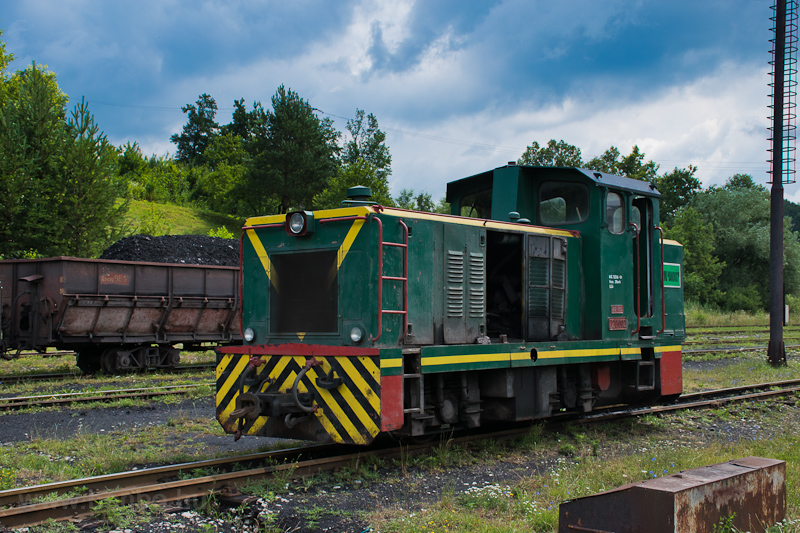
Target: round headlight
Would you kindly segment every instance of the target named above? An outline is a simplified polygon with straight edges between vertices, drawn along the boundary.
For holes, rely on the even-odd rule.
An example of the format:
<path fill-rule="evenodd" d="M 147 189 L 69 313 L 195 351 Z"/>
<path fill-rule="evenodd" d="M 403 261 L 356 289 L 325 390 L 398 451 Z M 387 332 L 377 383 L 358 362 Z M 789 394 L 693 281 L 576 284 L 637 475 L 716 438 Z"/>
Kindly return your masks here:
<path fill-rule="evenodd" d="M 362 330 L 358 327 L 353 327 L 351 330 L 350 335 L 351 341 L 354 343 L 358 343 L 362 340 L 363 336 L 363 334 Z"/>
<path fill-rule="evenodd" d="M 252 342 L 254 340 L 255 336 L 255 331 L 251 328 L 249 327 L 244 330 L 243 335 L 244 339 L 248 342 Z"/>
<path fill-rule="evenodd" d="M 290 216 L 289 222 L 289 228 L 292 233 L 297 234 L 301 233 L 303 231 L 305 224 L 305 217 L 300 213 L 295 213 Z"/>

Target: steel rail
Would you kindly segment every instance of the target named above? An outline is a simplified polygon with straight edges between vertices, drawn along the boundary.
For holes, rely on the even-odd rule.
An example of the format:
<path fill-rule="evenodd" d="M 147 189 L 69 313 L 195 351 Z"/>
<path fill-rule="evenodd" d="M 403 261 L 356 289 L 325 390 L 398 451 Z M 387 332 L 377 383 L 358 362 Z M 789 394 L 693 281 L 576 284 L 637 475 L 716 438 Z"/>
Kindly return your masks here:
<path fill-rule="evenodd" d="M 213 386 L 213 383 L 205 383 L 201 384 L 191 384 L 116 390 L 68 393 L 52 394 L 35 396 L 13 397 L 0 398 L 0 411 L 6 411 L 36 406 L 55 406 L 76 403 L 85 403 L 101 401 L 114 401 L 129 398 L 146 398 L 159 396 L 185 394 L 196 388 L 203 386 Z"/>
<path fill-rule="evenodd" d="M 94 375 L 90 374 L 83 374 L 78 372 L 76 373 L 52 373 L 30 374 L 16 374 L 0 375 L 0 385 L 11 383 L 16 383 L 26 381 L 38 381 L 81 378 L 85 379 Z M 178 366 L 171 369 L 153 369 L 164 371 L 169 374 L 178 374 L 211 369 L 216 367 L 216 363 Z M 126 375 L 141 375 L 134 372 Z"/>
<path fill-rule="evenodd" d="M 742 347 L 714 348 L 692 349 L 682 351 L 683 355 L 692 354 L 721 353 L 730 353 L 747 352 L 762 351 L 768 348 L 765 346 L 756 346 L 754 347 Z M 786 345 L 785 349 L 793 349 L 800 348 L 800 345 Z"/>

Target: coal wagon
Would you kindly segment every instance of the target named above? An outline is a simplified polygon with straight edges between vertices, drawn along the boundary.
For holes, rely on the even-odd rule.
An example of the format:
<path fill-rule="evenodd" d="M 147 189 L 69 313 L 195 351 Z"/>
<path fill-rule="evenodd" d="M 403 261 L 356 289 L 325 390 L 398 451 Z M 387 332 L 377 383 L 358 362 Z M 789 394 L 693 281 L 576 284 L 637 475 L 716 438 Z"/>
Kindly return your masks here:
<path fill-rule="evenodd" d="M 0 261 L 0 355 L 9 359 L 24 350 L 44 351 L 48 348 L 74 350 L 77 354 L 77 364 L 84 372 L 174 367 L 180 360 L 178 343 L 187 348 L 197 347 L 204 343 L 227 343 L 241 341 L 240 270 L 235 267 L 154 263 L 65 257 Z"/>

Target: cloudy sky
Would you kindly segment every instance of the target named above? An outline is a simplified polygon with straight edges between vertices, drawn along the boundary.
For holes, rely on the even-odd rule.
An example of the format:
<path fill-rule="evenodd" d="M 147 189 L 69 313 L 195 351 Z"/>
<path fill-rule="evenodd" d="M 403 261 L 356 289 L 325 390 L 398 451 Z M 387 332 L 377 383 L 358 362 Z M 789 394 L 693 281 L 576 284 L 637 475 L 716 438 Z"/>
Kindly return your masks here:
<path fill-rule="evenodd" d="M 17 58 L 10 68 L 22 68 L 32 61 L 49 66 L 73 102 L 85 96 L 101 128 L 115 145 L 136 140 L 147 155 L 175 152 L 168 138 L 186 123 L 181 107 L 208 92 L 219 104 L 218 123 L 229 123 L 234 99 L 268 104 L 280 83 L 296 91 L 342 130 L 357 108 L 376 114 L 393 156 L 392 189 L 426 190 L 436 199 L 444 195 L 446 182 L 500 166 L 519 157 L 529 143 L 562 139 L 581 148 L 586 161 L 615 145 L 626 155 L 635 144 L 664 171 L 695 164 L 703 185 L 720 184 L 736 172 L 750 173 L 760 184 L 767 181 L 771 2 L 751 0 L 417 0 L 242 0 L 238 1 L 160 0 L 115 1 L 97 0 L 0 0 L 0 24 L 7 47 Z M 797 186 L 789 185 L 785 194 L 797 200 Z"/>

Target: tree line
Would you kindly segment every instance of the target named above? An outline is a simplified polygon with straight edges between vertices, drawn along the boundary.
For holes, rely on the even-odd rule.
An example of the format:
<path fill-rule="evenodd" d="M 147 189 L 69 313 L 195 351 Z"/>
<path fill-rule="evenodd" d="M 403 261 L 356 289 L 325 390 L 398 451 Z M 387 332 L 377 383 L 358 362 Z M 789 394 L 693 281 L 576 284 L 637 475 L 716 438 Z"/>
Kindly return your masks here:
<path fill-rule="evenodd" d="M 55 74 L 34 63 L 11 74 L 7 69 L 13 58 L 0 40 L 0 259 L 65 255 L 95 257 L 116 240 L 142 229 L 130 227 L 125 215 L 131 200 L 194 206 L 239 217 L 286 212 L 293 209 L 320 209 L 337 207 L 351 185 L 371 186 L 375 200 L 381 204 L 425 211 L 450 212 L 444 199 L 435 202 L 428 193 L 404 189 L 394 198 L 389 191 L 392 156 L 376 117 L 358 108 L 341 133 L 300 95 L 281 84 L 268 105 L 236 99 L 230 123 L 217 123 L 217 102 L 207 93 L 182 108 L 187 122 L 171 139 L 176 148 L 175 156 L 145 156 L 134 141 L 118 147 L 108 142 L 83 99 L 68 110 L 68 97 L 59 89 Z M 746 174 L 735 174 L 723 185 L 703 189 L 693 166 L 664 172 L 635 145 L 627 156 L 613 146 L 600 155 L 584 161 L 580 148 L 562 141 L 551 140 L 543 146 L 534 141 L 519 158 L 518 164 L 589 168 L 650 182 L 662 193 L 660 215 L 667 237 L 683 243 L 686 299 L 725 309 L 754 311 L 768 306 L 769 236 L 769 192 Z M 787 295 L 793 299 L 800 287 L 799 205 L 785 202 L 784 276 Z"/>

